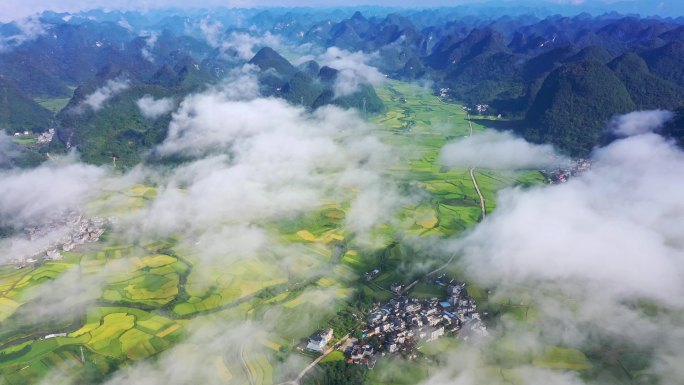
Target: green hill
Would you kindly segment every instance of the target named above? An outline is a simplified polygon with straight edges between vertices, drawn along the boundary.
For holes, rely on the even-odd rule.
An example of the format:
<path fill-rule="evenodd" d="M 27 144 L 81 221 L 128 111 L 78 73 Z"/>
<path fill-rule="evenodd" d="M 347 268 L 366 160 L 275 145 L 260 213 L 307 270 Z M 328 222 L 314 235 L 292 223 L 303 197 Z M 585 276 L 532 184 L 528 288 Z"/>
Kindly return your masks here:
<path fill-rule="evenodd" d="M 23 94 L 11 83 L 0 75 L 0 129 L 4 129 L 11 134 L 16 132 L 28 130 L 28 131 L 41 132 L 48 129 L 53 119 L 53 114 L 48 110 L 42 107 L 37 103 Z"/>
<path fill-rule="evenodd" d="M 288 61 L 271 48 L 265 47 L 258 52 L 250 62 L 262 69 L 259 78 L 262 95 L 282 97 L 293 104 L 300 104 L 314 109 L 329 104 L 335 105 L 345 108 L 356 108 L 372 114 L 384 111 L 385 107 L 371 85 L 361 85 L 358 91 L 350 95 L 335 98 L 334 87 L 339 72 L 335 69 L 325 66 L 321 68 L 316 62 L 312 61 L 305 63 L 300 71 Z"/>
<path fill-rule="evenodd" d="M 675 111 L 675 115 L 674 119 L 666 124 L 663 128 L 663 133 L 671 137 L 676 140 L 680 147 L 684 147 L 684 106 L 679 108 Z"/>
<path fill-rule="evenodd" d="M 639 55 L 646 61 L 652 73 L 656 74 L 666 80 L 670 81 L 684 87 L 684 42 L 679 41 L 675 41 L 662 47 L 645 52 Z"/>
<path fill-rule="evenodd" d="M 634 111 L 636 107 L 623 83 L 608 67 L 597 62 L 587 61 L 562 65 L 547 77 L 526 116 L 528 126 L 523 135 L 530 141 L 542 143 L 551 143 L 572 155 L 587 155 L 595 145 L 599 143 L 606 123 L 613 115 Z"/>
<path fill-rule="evenodd" d="M 632 53 L 628 53 L 617 58 L 608 64 L 608 65 L 615 73 L 625 85 L 632 99 L 638 109 L 674 109 L 684 104 L 684 88 L 655 76 L 650 72 L 646 63 L 642 58 L 637 55 Z"/>
<path fill-rule="evenodd" d="M 139 162 L 143 157 L 144 151 L 161 142 L 166 135 L 167 127 L 170 121 L 170 115 L 154 120 L 144 118 L 135 102 L 145 95 L 151 95 L 156 98 L 166 97 L 174 95 L 176 91 L 153 85 L 136 85 L 114 97 L 98 112 L 86 111 L 80 114 L 66 112 L 62 114 L 61 119 L 60 137 L 70 137 L 70 144 L 78 149 L 84 161 L 96 164 L 112 163 L 112 157 L 116 157 L 118 165 L 131 166 Z"/>

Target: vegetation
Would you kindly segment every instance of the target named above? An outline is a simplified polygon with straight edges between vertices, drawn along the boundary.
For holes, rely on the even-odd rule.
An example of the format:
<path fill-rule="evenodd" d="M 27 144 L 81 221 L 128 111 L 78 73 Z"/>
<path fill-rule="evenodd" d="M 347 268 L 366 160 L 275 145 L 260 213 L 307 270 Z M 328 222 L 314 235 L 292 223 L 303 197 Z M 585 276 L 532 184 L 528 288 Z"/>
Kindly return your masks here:
<path fill-rule="evenodd" d="M 530 127 L 523 132 L 527 139 L 535 142 L 552 143 L 571 154 L 586 156 L 600 140 L 606 124 L 612 116 L 633 111 L 636 107 L 624 85 L 608 67 L 596 62 L 581 62 L 564 65 L 552 72 L 545 81 L 527 115 L 527 121 Z"/>

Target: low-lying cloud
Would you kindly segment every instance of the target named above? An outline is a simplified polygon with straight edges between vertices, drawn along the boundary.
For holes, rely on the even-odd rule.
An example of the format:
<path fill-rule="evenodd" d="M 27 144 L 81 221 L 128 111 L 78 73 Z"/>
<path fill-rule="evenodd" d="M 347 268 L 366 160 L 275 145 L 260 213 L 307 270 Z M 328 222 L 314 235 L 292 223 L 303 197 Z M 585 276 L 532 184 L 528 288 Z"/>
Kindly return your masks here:
<path fill-rule="evenodd" d="M 373 54 L 369 54 L 359 51 L 353 53 L 337 47 L 330 47 L 318 58 L 321 64 L 338 70 L 339 72 L 334 87 L 335 96 L 338 97 L 349 95 L 357 92 L 362 84 L 378 85 L 385 81 L 385 76 L 374 67 L 368 64 L 373 58 Z"/>
<path fill-rule="evenodd" d="M 27 170 L 11 170 L 0 173 L 0 225 L 18 228 L 41 221 L 63 211 L 78 209 L 82 204 L 97 191 L 92 186 L 97 186 L 97 182 L 104 176 L 104 171 L 100 168 L 78 162 L 73 155 L 65 158 L 57 158 L 33 169 Z"/>
<path fill-rule="evenodd" d="M 668 121 L 675 117 L 673 112 L 665 110 L 649 110 L 647 111 L 637 111 L 627 114 L 614 117 L 609 124 L 609 129 L 615 134 L 622 137 L 643 134 L 656 130 L 664 125 Z"/>
<path fill-rule="evenodd" d="M 567 160 L 557 155 L 551 145 L 540 145 L 532 144 L 508 132 L 499 132 L 491 130 L 486 131 L 452 142 L 444 146 L 440 152 L 439 160 L 441 164 L 451 168 L 464 167 L 472 167 L 492 169 L 531 169 L 558 166 Z"/>
<path fill-rule="evenodd" d="M 86 96 L 79 106 L 80 108 L 80 112 L 82 112 L 84 108 L 89 108 L 94 111 L 98 111 L 103 108 L 108 101 L 122 92 L 130 88 L 130 82 L 125 79 L 110 79 L 102 86 L 97 89 L 92 93 Z"/>
<path fill-rule="evenodd" d="M 16 26 L 20 33 L 8 36 L 0 36 L 0 53 L 11 49 L 29 41 L 33 40 L 42 35 L 47 31 L 47 26 L 41 22 L 38 16 L 34 15 L 24 18 L 18 19 L 13 22 L 14 26 Z"/>
<path fill-rule="evenodd" d="M 149 119 L 156 119 L 171 112 L 175 107 L 175 102 L 173 98 L 168 98 L 154 99 L 151 95 L 146 95 L 139 99 L 138 99 L 136 103 L 140 111 L 143 116 Z"/>
<path fill-rule="evenodd" d="M 152 33 L 147 37 L 145 39 L 145 45 L 141 49 L 141 53 L 144 58 L 149 61 L 153 63 L 155 62 L 154 56 L 152 51 L 157 43 L 158 37 L 158 33 Z"/>
<path fill-rule="evenodd" d="M 466 263 L 476 275 L 489 284 L 502 283 L 517 284 L 538 280 L 551 282 L 565 280 L 594 285 L 605 293 L 611 293 L 620 298 L 642 297 L 669 304 L 684 304 L 681 300 L 684 290 L 680 283 L 684 277 L 684 243 L 679 235 L 684 229 L 684 204 L 675 192 L 684 190 L 684 181 L 678 176 L 684 164 L 684 154 L 672 144 L 653 133 L 621 140 L 595 153 L 593 170 L 565 184 L 529 190 L 507 190 L 500 194 L 497 209 L 491 217 L 464 239 L 462 246 Z"/>
<path fill-rule="evenodd" d="M 21 149 L 14 141 L 11 136 L 7 135 L 4 130 L 0 130 L 0 169 L 13 166 L 16 158 L 21 155 Z"/>
<path fill-rule="evenodd" d="M 595 151 L 592 156 L 592 169 L 562 184 L 524 189 L 516 188 L 500 191 L 495 212 L 462 238 L 449 240 L 445 251 L 461 254 L 460 267 L 473 283 L 491 289 L 490 302 L 528 305 L 535 315 L 523 322 L 506 316 L 492 321 L 492 335 L 475 345 L 464 344 L 446 360 L 449 367 L 435 373 L 425 384 L 506 383 L 499 377 L 484 379 L 481 375 L 500 365 L 490 358 L 505 354 L 526 357 L 543 355 L 544 347 L 560 346 L 595 352 L 613 346 L 627 346 L 653 358 L 652 365 L 640 370 L 667 383 L 677 383 L 680 373 L 671 363 L 684 356 L 681 312 L 684 308 L 684 242 L 681 235 L 684 231 L 684 206 L 678 194 L 684 187 L 680 172 L 684 166 L 684 152 L 673 143 L 649 131 L 663 120 L 639 112 L 615 119 L 623 124 L 623 133 L 632 135 Z M 523 383 L 591 384 L 580 376 L 564 371 L 549 372 L 524 360 L 506 369 Z M 477 355 L 486 352 L 470 366 L 457 366 L 464 356 Z M 603 383 L 621 383 L 608 372 L 603 372 Z M 663 310 L 652 316 L 645 310 L 649 305 Z"/>
<path fill-rule="evenodd" d="M 221 43 L 221 47 L 220 48 L 223 55 L 228 58 L 236 57 L 241 60 L 246 61 L 250 60 L 255 54 L 258 48 L 267 46 L 276 49 L 282 46 L 281 38 L 268 32 L 262 35 L 256 36 L 248 33 L 240 32 L 231 32 Z"/>

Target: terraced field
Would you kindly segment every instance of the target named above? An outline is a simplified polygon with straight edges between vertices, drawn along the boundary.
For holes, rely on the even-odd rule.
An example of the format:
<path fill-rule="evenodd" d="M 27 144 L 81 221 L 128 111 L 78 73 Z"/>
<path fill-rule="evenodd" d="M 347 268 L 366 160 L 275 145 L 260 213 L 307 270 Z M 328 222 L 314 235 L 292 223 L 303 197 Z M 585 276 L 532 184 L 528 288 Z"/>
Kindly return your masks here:
<path fill-rule="evenodd" d="M 379 139 L 399 150 L 400 160 L 390 173 L 415 199 L 401 208 L 392 222 L 372 230 L 381 241 L 371 247 L 359 247 L 344 225 L 351 207 L 349 200 L 321 202 L 319 208 L 303 216 L 264 224 L 268 234 L 282 245 L 243 258 L 207 260 L 199 257 L 193 243 L 174 238 L 149 240 L 139 245 L 120 244 L 105 240 L 93 246 L 64 254 L 66 259 L 17 270 L 12 266 L 0 266 L 0 384 L 34 383 L 55 367 L 86 383 L 95 383 L 113 368 L 128 362 L 159 355 L 187 337 L 187 325 L 192 322 L 217 319 L 236 322 L 255 321 L 273 326 L 254 338 L 255 345 L 220 356 L 213 362 L 226 382 L 264 384 L 288 380 L 277 369 L 284 358 L 296 351 L 295 346 L 318 329 L 332 323 L 362 294 L 368 300 L 386 300 L 392 296 L 388 289 L 393 282 L 409 283 L 422 272 L 413 268 L 420 265 L 425 269 L 446 263 L 450 256 L 442 256 L 430 261 L 395 239 L 405 237 L 446 237 L 466 230 L 482 219 L 478 197 L 467 169 L 448 170 L 438 165 L 439 149 L 449 141 L 471 133 L 465 112 L 460 105 L 444 102 L 424 88 L 390 80 L 377 91 L 388 107 L 387 113 L 373 118 Z M 70 272 L 86 277 L 108 272 L 99 292 L 87 304 L 85 313 L 68 320 L 22 323 L 21 308 L 35 298 L 35 289 Z M 156 186 L 138 184 L 124 191 L 108 191 L 102 199 L 88 204 L 87 212 L 103 216 L 116 216 L 146 207 L 157 195 Z M 487 213 L 496 208 L 496 192 L 505 186 L 538 184 L 542 178 L 534 171 L 509 174 L 477 169 L 476 177 L 487 203 Z M 372 371 L 374 384 L 415 383 L 427 374 L 427 368 L 389 360 Z M 550 350 L 536 364 L 550 366 L 565 360 L 579 369 L 582 359 L 564 351 Z M 420 284 L 413 289 L 416 296 L 429 297 L 437 295 L 433 286 Z M 380 266 L 383 272 L 372 282 L 364 281 L 363 274 Z M 340 353 L 326 357 L 326 361 L 340 361 Z M 303 363 L 312 358 L 296 352 Z M 480 300 L 486 301 L 487 292 L 481 288 Z M 399 367 L 401 378 L 391 373 Z M 339 196 L 353 197 L 354 190 Z M 522 317 L 521 309 L 509 309 Z M 475 132 L 484 128 L 474 123 Z M 46 337 L 59 332 L 67 335 Z"/>

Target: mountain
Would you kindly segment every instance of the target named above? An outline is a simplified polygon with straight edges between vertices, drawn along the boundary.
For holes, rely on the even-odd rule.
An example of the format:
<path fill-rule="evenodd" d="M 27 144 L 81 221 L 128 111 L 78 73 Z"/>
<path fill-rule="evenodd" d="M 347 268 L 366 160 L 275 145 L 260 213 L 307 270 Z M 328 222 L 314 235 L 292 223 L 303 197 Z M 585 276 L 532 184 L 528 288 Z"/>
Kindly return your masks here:
<path fill-rule="evenodd" d="M 684 107 L 679 107 L 675 112 L 675 117 L 663 127 L 662 132 L 675 140 L 679 145 L 679 146 L 684 147 Z"/>
<path fill-rule="evenodd" d="M 608 65 L 623 83 L 628 91 L 637 108 L 641 110 L 654 109 L 673 109 L 684 105 L 684 88 L 658 77 L 650 72 L 647 64 L 642 58 L 633 53 L 627 53 L 610 62 Z"/>
<path fill-rule="evenodd" d="M 545 80 L 526 116 L 528 127 L 523 133 L 527 140 L 539 143 L 552 143 L 562 150 L 573 155 L 586 156 L 599 141 L 606 123 L 614 115 L 634 111 L 636 106 L 625 86 L 615 74 L 606 66 L 597 62 L 586 61 L 574 63 L 564 64 L 552 72 Z"/>
<path fill-rule="evenodd" d="M 58 114 L 59 125 L 58 136 L 66 145 L 78 148 L 84 161 L 97 164 L 110 163 L 115 156 L 118 166 L 132 166 L 143 160 L 145 152 L 153 146 L 162 142 L 166 135 L 171 116 L 170 111 L 155 120 L 144 117 L 137 104 L 138 99 L 149 95 L 155 99 L 170 98 L 177 102 L 187 95 L 200 90 L 216 80 L 188 56 L 173 68 L 165 64 L 149 79 L 139 79 L 129 72 L 108 67 L 99 73 L 97 78 L 77 88 L 74 92 L 74 96 L 64 110 Z M 97 111 L 82 105 L 87 96 L 106 86 L 109 81 L 127 81 L 127 87 L 115 94 Z"/>
<path fill-rule="evenodd" d="M 271 70 L 283 77 L 292 77 L 298 70 L 287 60 L 270 47 L 264 47 L 256 53 L 256 54 L 248 63 L 258 66 L 262 72 L 267 72 Z"/>
<path fill-rule="evenodd" d="M 10 82 L 2 76 L 0 76 L 0 128 L 11 134 L 17 132 L 26 131 L 41 132 L 45 131 L 50 127 L 53 117 L 52 113 L 48 110 L 42 107 L 34 101 L 26 96 Z"/>
<path fill-rule="evenodd" d="M 309 61 L 301 65 L 299 69 L 292 64 L 270 47 L 263 47 L 249 62 L 259 67 L 261 71 L 259 77 L 262 95 L 282 97 L 293 104 L 300 104 L 313 109 L 330 104 L 346 108 L 355 108 L 370 113 L 380 113 L 386 108 L 370 84 L 361 84 L 356 92 L 349 95 L 335 97 L 335 84 L 338 79 L 339 71 L 326 66 L 321 67 L 314 61 Z"/>
<path fill-rule="evenodd" d="M 684 87 L 684 41 L 674 41 L 662 47 L 647 51 L 639 54 L 645 61 L 652 72 L 666 80 L 670 81 Z"/>

